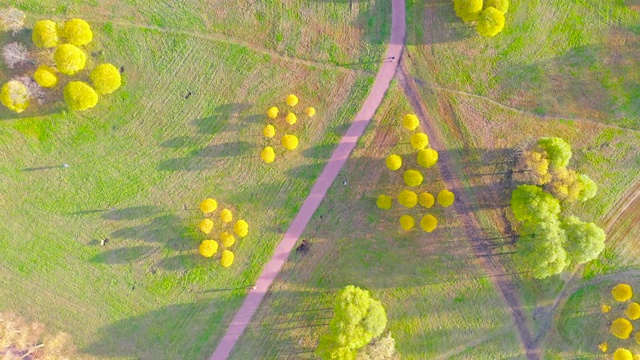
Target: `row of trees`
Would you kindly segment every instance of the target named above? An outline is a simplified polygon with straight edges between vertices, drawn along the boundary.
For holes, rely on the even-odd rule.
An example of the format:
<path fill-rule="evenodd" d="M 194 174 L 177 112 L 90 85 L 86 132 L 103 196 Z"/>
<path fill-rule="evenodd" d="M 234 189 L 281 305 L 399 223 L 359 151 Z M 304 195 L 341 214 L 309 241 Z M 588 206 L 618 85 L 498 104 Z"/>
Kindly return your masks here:
<path fill-rule="evenodd" d="M 236 242 L 235 236 L 231 233 L 231 229 L 227 229 L 227 225 L 233 221 L 233 214 L 230 209 L 224 208 L 218 215 L 220 232 L 219 237 L 220 244 L 225 248 L 221 253 L 220 261 L 222 266 L 226 268 L 230 267 L 234 261 L 234 254 L 230 249 Z M 205 235 L 210 236 L 215 226 L 212 215 L 216 212 L 218 205 L 217 201 L 212 198 L 208 198 L 200 203 L 200 209 L 206 217 L 199 223 L 198 228 Z M 216 240 L 211 239 L 207 239 L 202 241 L 199 247 L 199 253 L 203 256 L 209 258 L 213 257 L 218 252 L 219 244 Z M 249 226 L 247 222 L 243 220 L 237 220 L 233 226 L 233 232 L 240 238 L 247 236 L 249 230 Z"/>
<path fill-rule="evenodd" d="M 494 36 L 503 30 L 505 25 L 505 14 L 507 13 L 509 5 L 509 0 L 454 0 L 454 10 L 457 16 L 461 18 L 466 23 L 471 23 L 475 22 L 476 26 L 476 30 L 481 36 L 490 37 Z"/>

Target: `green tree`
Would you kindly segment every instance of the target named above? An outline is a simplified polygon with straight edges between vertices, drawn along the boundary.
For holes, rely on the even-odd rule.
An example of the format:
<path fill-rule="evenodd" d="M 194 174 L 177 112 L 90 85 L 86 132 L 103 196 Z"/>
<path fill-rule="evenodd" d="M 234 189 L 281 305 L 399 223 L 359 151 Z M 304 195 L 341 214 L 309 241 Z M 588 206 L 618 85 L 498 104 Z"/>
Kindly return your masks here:
<path fill-rule="evenodd" d="M 604 249 L 606 236 L 604 230 L 597 226 L 596 224 L 583 222 L 575 216 L 563 219 L 562 226 L 566 234 L 567 240 L 565 247 L 570 261 L 577 264 L 582 264 L 590 261 L 596 258 Z"/>
<path fill-rule="evenodd" d="M 521 222 L 533 222 L 544 221 L 550 219 L 554 219 L 560 213 L 561 209 L 559 201 L 550 194 L 543 191 L 540 187 L 532 185 L 520 185 L 512 192 L 511 203 L 511 208 L 517 220 Z"/>
<path fill-rule="evenodd" d="M 580 184 L 580 192 L 578 196 L 579 200 L 584 202 L 592 198 L 596 195 L 598 189 L 596 184 L 591 178 L 584 174 L 579 174 L 576 181 Z"/>
<path fill-rule="evenodd" d="M 482 10 L 483 6 L 483 0 L 454 0 L 454 10 L 457 16 L 461 18 L 465 22 L 470 22 L 478 19 Z"/>
<path fill-rule="evenodd" d="M 556 218 L 545 221 L 523 223 L 520 238 L 517 244 L 517 249 L 521 265 L 535 278 L 541 279 L 561 273 L 570 263 L 565 250 L 564 245 L 566 241 L 566 235 Z"/>
<path fill-rule="evenodd" d="M 480 13 L 476 29 L 479 34 L 486 37 L 491 37 L 497 34 L 502 31 L 505 25 L 505 19 L 504 14 L 500 11 L 493 7 L 488 7 Z"/>
<path fill-rule="evenodd" d="M 548 158 L 551 165 L 557 167 L 566 167 L 569 163 L 572 156 L 571 148 L 569 144 L 561 138 L 555 137 L 540 138 L 537 145 L 540 150 L 544 150 L 547 154 L 547 158 Z"/>

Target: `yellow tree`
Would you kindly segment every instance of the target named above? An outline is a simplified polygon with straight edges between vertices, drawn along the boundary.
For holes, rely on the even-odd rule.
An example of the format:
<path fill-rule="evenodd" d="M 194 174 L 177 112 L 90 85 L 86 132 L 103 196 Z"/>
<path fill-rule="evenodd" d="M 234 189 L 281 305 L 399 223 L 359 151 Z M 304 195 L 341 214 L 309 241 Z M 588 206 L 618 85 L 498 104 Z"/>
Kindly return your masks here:
<path fill-rule="evenodd" d="M 415 221 L 413 217 L 409 215 L 402 215 L 399 220 L 401 226 L 403 230 L 408 231 L 412 229 L 415 225 Z"/>
<path fill-rule="evenodd" d="M 390 155 L 386 158 L 386 164 L 389 169 L 393 171 L 395 171 L 399 169 L 402 165 L 402 159 L 399 155 L 394 154 Z"/>
<path fill-rule="evenodd" d="M 57 85 L 58 80 L 55 69 L 45 65 L 40 65 L 36 70 L 34 74 L 34 79 L 41 87 L 46 88 L 51 88 Z"/>
<path fill-rule="evenodd" d="M 233 263 L 234 261 L 234 253 L 228 250 L 223 250 L 221 256 L 221 265 L 226 268 L 230 267 Z"/>
<path fill-rule="evenodd" d="M 248 224 L 246 221 L 242 220 L 238 220 L 235 224 L 234 226 L 234 230 L 236 234 L 240 237 L 245 237 L 248 233 Z"/>
<path fill-rule="evenodd" d="M 207 257 L 212 257 L 217 251 L 218 247 L 218 243 L 214 240 L 203 240 L 199 247 L 199 252 L 202 256 Z"/>
<path fill-rule="evenodd" d="M 275 159 L 275 153 L 273 148 L 269 146 L 266 146 L 261 152 L 261 157 L 265 163 L 270 163 L 274 161 Z"/>
<path fill-rule="evenodd" d="M 206 214 L 214 212 L 217 208 L 218 205 L 216 200 L 211 198 L 207 198 L 200 204 L 200 208 L 203 213 Z"/>

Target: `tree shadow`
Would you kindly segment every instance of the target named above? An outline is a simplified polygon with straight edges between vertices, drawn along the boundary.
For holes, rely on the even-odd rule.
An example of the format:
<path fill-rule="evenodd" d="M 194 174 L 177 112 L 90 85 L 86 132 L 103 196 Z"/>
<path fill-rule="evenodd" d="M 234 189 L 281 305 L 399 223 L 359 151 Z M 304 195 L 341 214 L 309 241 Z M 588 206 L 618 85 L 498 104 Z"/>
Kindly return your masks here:
<path fill-rule="evenodd" d="M 118 264 L 122 264 L 136 261 L 137 260 L 146 254 L 150 252 L 153 248 L 152 246 L 130 246 L 132 247 L 127 247 L 108 250 L 96 255 L 90 259 L 91 262 L 98 263 L 102 263 L 111 265 Z"/>
<path fill-rule="evenodd" d="M 161 260 L 154 265 L 154 267 L 163 269 L 167 271 L 185 271 L 192 268 L 196 266 L 196 254 L 181 254 L 174 256 L 170 257 L 166 257 Z"/>
<path fill-rule="evenodd" d="M 197 151 L 197 155 L 200 157 L 213 158 L 224 158 L 247 157 L 247 155 L 253 151 L 254 154 L 249 157 L 257 157 L 254 151 L 256 147 L 255 143 L 244 141 L 235 141 L 221 144 L 211 145 L 205 147 Z"/>
<path fill-rule="evenodd" d="M 333 152 L 336 148 L 338 144 L 323 144 L 321 145 L 317 145 L 306 149 L 302 151 L 302 155 L 307 158 L 316 159 L 321 159 L 325 160 L 330 158 Z"/>
<path fill-rule="evenodd" d="M 198 142 L 191 137 L 187 136 L 179 136 L 165 141 L 160 144 L 160 147 L 169 148 L 189 148 L 193 147 L 198 146 Z"/>
<path fill-rule="evenodd" d="M 183 221 L 173 214 L 166 214 L 154 218 L 140 225 L 122 228 L 114 231 L 110 234 L 110 238 L 117 239 L 142 240 L 151 243 L 161 243 L 167 248 L 174 250 L 186 250 L 191 248 L 191 244 L 187 241 L 184 241 L 183 236 L 188 230 Z"/>
<path fill-rule="evenodd" d="M 101 217 L 106 220 L 113 220 L 117 221 L 124 220 L 132 220 L 141 218 L 145 218 L 153 216 L 159 213 L 160 211 L 158 207 L 149 205 L 144 205 L 140 206 L 136 206 L 123 209 L 117 209 L 112 211 L 106 212 Z"/>
<path fill-rule="evenodd" d="M 199 128 L 198 133 L 203 134 L 214 135 L 218 133 L 228 124 L 230 119 L 238 117 L 240 113 L 254 106 L 253 104 L 243 103 L 230 103 L 226 104 L 220 105 L 214 109 L 211 115 L 193 121 L 193 124 Z"/>
<path fill-rule="evenodd" d="M 187 157 L 176 158 L 165 160 L 161 162 L 157 165 L 157 170 L 162 171 L 198 171 L 210 169 L 212 165 L 211 163 L 200 157 L 194 156 Z"/>

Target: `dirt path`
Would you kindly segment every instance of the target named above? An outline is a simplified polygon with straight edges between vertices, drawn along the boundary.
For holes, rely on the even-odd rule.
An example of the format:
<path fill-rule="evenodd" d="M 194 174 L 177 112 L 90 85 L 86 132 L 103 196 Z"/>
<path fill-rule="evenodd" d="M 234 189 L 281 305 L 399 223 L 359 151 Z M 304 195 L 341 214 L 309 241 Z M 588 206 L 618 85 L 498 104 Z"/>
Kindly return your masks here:
<path fill-rule="evenodd" d="M 403 50 L 406 33 L 405 10 L 404 0 L 392 0 L 392 23 L 391 38 L 386 54 L 387 58 L 395 57 L 396 61 L 387 61 L 382 64 L 371 90 L 360 111 L 343 137 L 303 203 L 298 214 L 290 225 L 283 238 L 276 248 L 273 256 L 263 269 L 256 283 L 255 288 L 251 290 L 233 319 L 211 358 L 213 360 L 220 360 L 227 359 L 277 276 L 313 214 L 320 204 L 329 188 L 346 162 L 357 143 L 382 101 L 391 81 L 394 77 L 399 60 Z"/>
<path fill-rule="evenodd" d="M 474 253 L 481 263 L 485 271 L 501 294 L 511 313 L 521 341 L 528 359 L 533 360 L 540 357 L 534 343 L 532 334 L 527 326 L 527 322 L 517 289 L 508 273 L 499 260 L 494 257 L 491 250 L 492 244 L 487 241 L 488 236 L 482 236 L 483 228 L 472 210 L 464 193 L 458 192 L 456 196 L 455 208 L 463 223 L 469 238 L 474 246 Z M 443 138 L 432 117 L 428 116 L 428 111 L 419 93 L 413 77 L 409 74 L 405 64 L 401 61 L 398 80 L 415 112 L 421 120 L 421 124 L 430 137 L 430 143 L 435 150 L 445 150 Z M 449 189 L 460 189 L 465 188 L 457 174 L 453 173 L 455 166 L 448 152 L 440 151 L 439 168 L 442 174 L 443 180 Z"/>

